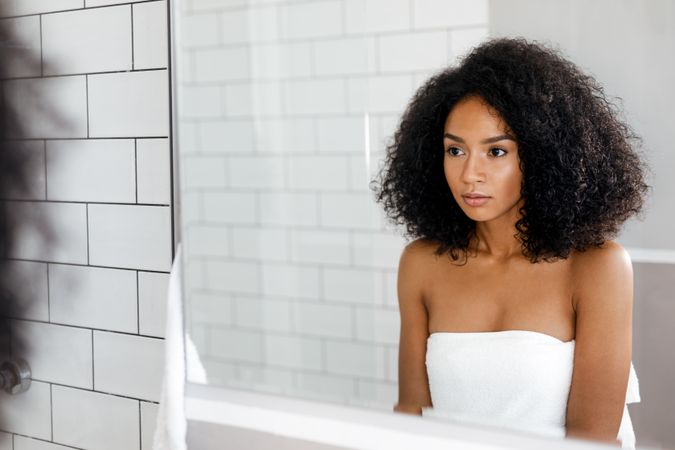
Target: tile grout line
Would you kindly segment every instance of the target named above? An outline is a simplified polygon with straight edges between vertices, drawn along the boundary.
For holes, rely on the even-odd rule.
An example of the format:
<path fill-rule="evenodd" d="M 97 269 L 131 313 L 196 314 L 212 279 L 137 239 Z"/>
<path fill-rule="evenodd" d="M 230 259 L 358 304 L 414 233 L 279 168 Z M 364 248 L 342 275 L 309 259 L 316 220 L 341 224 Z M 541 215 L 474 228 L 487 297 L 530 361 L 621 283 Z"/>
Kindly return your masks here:
<path fill-rule="evenodd" d="M 45 265 L 46 272 L 47 288 L 47 304 L 48 308 L 47 311 L 47 322 L 51 324 L 51 318 L 50 289 L 50 283 L 49 270 L 50 264 L 48 263 L 46 264 Z"/>
<path fill-rule="evenodd" d="M 135 203 L 138 204 L 138 147 L 137 145 L 138 141 L 135 137 L 134 142 L 134 160 L 135 166 L 134 164 L 135 172 Z"/>
<path fill-rule="evenodd" d="M 42 18 L 42 14 L 40 14 L 39 17 L 39 23 L 40 33 L 39 37 L 40 41 L 40 66 L 41 72 L 40 71 L 41 78 L 44 74 L 44 66 L 43 51 L 43 47 Z"/>
<path fill-rule="evenodd" d="M 86 138 L 90 138 L 90 121 L 89 100 L 89 79 L 88 81 L 89 75 L 87 74 L 86 73 L 85 78 L 86 110 L 86 115 L 87 129 Z"/>
<path fill-rule="evenodd" d="M 44 175 L 45 181 L 44 179 L 45 195 L 45 201 L 48 201 L 49 197 L 48 192 L 48 171 L 47 146 L 47 142 L 46 138 L 43 142 L 44 166 Z"/>
<path fill-rule="evenodd" d="M 170 270 L 137 269 L 128 267 L 110 266 L 92 264 L 80 263 L 58 262 L 25 258 L 5 258 L 11 261 L 20 261 L 31 262 L 44 263 L 52 265 L 56 264 L 61 265 L 79 267 L 97 268 L 106 269 L 126 270 L 131 271 L 140 270 L 144 272 L 153 273 L 163 274 L 170 275 Z"/>
<path fill-rule="evenodd" d="M 42 76 L 18 76 L 6 79 L 2 81 L 32 80 L 37 80 L 57 78 L 80 77 L 89 75 L 92 76 L 107 75 L 122 74 L 135 73 L 156 72 L 167 71 L 167 67 L 154 67 L 152 68 L 144 68 L 131 70 L 127 69 L 90 72 L 84 72 L 62 73 L 50 74 Z"/>
<path fill-rule="evenodd" d="M 137 334 L 141 335 L 140 334 L 140 302 L 139 281 L 139 272 L 140 271 L 136 270 L 136 295 L 137 317 Z"/>
<path fill-rule="evenodd" d="M 19 321 L 23 322 L 45 324 L 54 326 L 71 328 L 83 330 L 104 332 L 109 333 L 113 333 L 121 335 L 137 337 L 147 339 L 164 340 L 165 337 L 147 334 L 141 334 L 130 331 L 124 331 L 112 329 L 98 328 L 93 328 L 90 326 L 78 325 L 56 322 L 49 322 L 42 320 L 30 319 L 26 319 L 19 317 L 7 317 L 13 321 Z"/>
<path fill-rule="evenodd" d="M 54 439 L 54 419 L 53 398 L 53 384 L 50 383 L 50 415 L 51 435 L 50 439 L 53 443 Z"/>
<path fill-rule="evenodd" d="M 89 243 L 90 239 L 89 230 L 89 204 L 85 202 L 86 223 L 86 229 L 87 251 L 87 261 L 86 265 L 89 266 L 90 262 L 90 252 Z"/>
<path fill-rule="evenodd" d="M 24 138 L 11 138 L 5 140 L 9 142 L 31 142 L 39 140 L 50 141 L 87 141 L 110 140 L 121 140 L 144 139 L 168 139 L 170 136 L 159 136 L 141 136 L 131 137 L 125 136 L 121 137 L 117 136 L 93 136 L 88 138 L 83 136 L 67 137 L 54 137 Z M 238 156 L 247 156 L 247 154 L 235 155 Z M 301 153 L 296 155 L 302 155 Z"/>
<path fill-rule="evenodd" d="M 131 67 L 133 71 L 135 67 L 135 62 L 134 41 L 134 5 L 130 3 L 130 7 L 131 33 Z"/>
<path fill-rule="evenodd" d="M 9 357 L 12 358 L 16 355 L 14 355 L 13 346 L 13 335 L 15 334 L 16 330 L 13 321 L 9 321 L 8 326 L 9 329 L 8 334 L 9 334 L 8 339 L 8 347 Z"/>
<path fill-rule="evenodd" d="M 107 391 L 97 390 L 92 389 L 79 386 L 69 385 L 61 383 L 48 381 L 36 378 L 31 379 L 37 383 L 50 384 L 54 386 L 74 390 L 90 393 L 120 398 L 131 400 L 139 400 L 144 402 L 153 404 L 158 405 L 160 404 L 159 400 L 154 400 L 146 398 L 141 398 L 137 396 L 133 397 L 129 395 L 125 395 Z"/>
<path fill-rule="evenodd" d="M 15 437 L 17 436 L 48 444 L 55 444 L 54 442 L 46 439 L 28 435 L 21 433 L 13 432 L 12 435 L 13 442 L 12 440 L 13 446 L 15 443 Z M 82 450 L 87 450 L 80 447 L 76 447 L 60 443 L 57 445 L 65 449 Z"/>
<path fill-rule="evenodd" d="M 91 339 L 92 349 L 91 353 L 92 357 L 92 367 L 91 365 L 92 371 L 92 391 L 95 391 L 95 367 L 94 360 L 95 362 L 94 355 L 95 355 L 94 350 L 94 331 L 95 330 L 91 329 Z"/>
<path fill-rule="evenodd" d="M 113 4 L 109 4 L 93 6 L 85 6 L 78 8 L 73 8 L 49 11 L 38 13 L 38 12 L 23 14 L 19 14 L 10 16 L 2 17 L 2 19 L 13 19 L 25 17 L 30 17 L 38 15 L 47 15 L 77 12 L 82 12 L 99 9 L 125 6 L 129 6 L 133 4 L 138 4 L 158 2 L 163 0 L 130 0 L 130 1 Z"/>
<path fill-rule="evenodd" d="M 38 203 L 61 204 L 76 204 L 95 205 L 118 206 L 137 206 L 156 207 L 163 208 L 170 207 L 170 204 L 146 203 L 130 203 L 106 201 L 68 200 L 52 200 L 18 199 L 3 199 L 1 200 L 17 203 Z"/>
<path fill-rule="evenodd" d="M 142 426 L 142 414 L 141 401 L 139 398 L 138 403 L 138 413 L 139 433 L 139 449 L 144 450 L 143 447 L 143 441 L 142 437 L 143 433 Z"/>
<path fill-rule="evenodd" d="M 358 342 L 358 329 L 357 322 L 358 320 L 356 306 L 356 305 L 351 304 L 353 305 L 349 305 L 350 311 L 352 330 L 351 336 L 353 342 Z"/>

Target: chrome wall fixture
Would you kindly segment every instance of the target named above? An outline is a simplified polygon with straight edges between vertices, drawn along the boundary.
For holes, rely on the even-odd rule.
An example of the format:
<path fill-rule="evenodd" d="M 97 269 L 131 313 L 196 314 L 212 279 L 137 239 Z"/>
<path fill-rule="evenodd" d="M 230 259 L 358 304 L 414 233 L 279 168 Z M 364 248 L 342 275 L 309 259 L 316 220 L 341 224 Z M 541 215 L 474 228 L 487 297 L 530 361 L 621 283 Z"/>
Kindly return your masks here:
<path fill-rule="evenodd" d="M 30 368 L 26 361 L 21 359 L 4 361 L 0 367 L 0 388 L 11 394 L 18 394 L 26 391 L 29 389 L 31 382 L 31 373 Z"/>

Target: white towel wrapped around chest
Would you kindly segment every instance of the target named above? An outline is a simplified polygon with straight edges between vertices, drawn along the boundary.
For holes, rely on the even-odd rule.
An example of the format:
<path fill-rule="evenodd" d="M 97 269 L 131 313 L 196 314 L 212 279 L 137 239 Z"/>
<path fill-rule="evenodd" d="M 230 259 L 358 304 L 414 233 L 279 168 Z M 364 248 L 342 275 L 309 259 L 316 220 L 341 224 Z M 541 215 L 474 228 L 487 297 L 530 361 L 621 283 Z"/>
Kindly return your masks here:
<path fill-rule="evenodd" d="M 565 342 L 543 333 L 521 330 L 509 330 L 496 332 L 458 333 L 439 332 L 430 334 L 427 343 L 426 365 L 433 408 L 423 408 L 422 412 L 425 417 L 434 417 L 511 428 L 561 438 L 565 436 L 566 407 L 572 378 L 575 340 Z M 634 448 L 635 438 L 627 408 L 625 408 L 618 436 L 624 448 Z M 640 402 L 637 378 L 632 363 L 625 403 Z"/>

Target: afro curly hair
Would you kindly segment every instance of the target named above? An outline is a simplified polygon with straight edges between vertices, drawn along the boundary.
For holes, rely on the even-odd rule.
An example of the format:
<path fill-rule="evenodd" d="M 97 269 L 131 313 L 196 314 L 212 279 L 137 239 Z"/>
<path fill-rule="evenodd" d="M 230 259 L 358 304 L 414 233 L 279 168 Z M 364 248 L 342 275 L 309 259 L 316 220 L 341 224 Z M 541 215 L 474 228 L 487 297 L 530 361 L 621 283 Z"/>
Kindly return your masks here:
<path fill-rule="evenodd" d="M 645 182 L 646 166 L 638 152 L 642 141 L 620 117 L 620 111 L 606 96 L 597 81 L 561 55 L 558 50 L 544 44 L 519 38 L 498 38 L 486 41 L 469 52 L 456 67 L 449 67 L 435 74 L 418 89 L 403 114 L 391 142 L 387 147 L 383 165 L 371 185 L 388 218 L 397 225 L 405 225 L 407 238 L 423 238 L 438 243 L 437 256 L 446 253 L 455 262 L 462 253 L 466 260 L 469 245 L 475 233 L 475 222 L 467 217 L 454 200 L 444 175 L 443 164 L 444 153 L 443 134 L 446 117 L 458 101 L 470 95 L 477 95 L 500 114 L 517 140 L 523 177 L 521 192 L 524 202 L 514 235 L 522 244 L 522 254 L 532 262 L 566 259 L 573 250 L 582 251 L 615 237 L 628 217 L 641 214 L 649 187 Z"/>

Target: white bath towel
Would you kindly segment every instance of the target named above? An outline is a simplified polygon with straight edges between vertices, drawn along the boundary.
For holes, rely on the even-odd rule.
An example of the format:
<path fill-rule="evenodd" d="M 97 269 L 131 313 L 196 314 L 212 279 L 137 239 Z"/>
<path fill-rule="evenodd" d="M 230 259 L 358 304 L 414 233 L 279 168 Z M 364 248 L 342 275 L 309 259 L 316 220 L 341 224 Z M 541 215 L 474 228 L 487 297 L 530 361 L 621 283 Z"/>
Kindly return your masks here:
<path fill-rule="evenodd" d="M 184 332 L 182 290 L 182 271 L 181 248 L 180 243 L 177 248 L 170 276 L 167 300 L 164 376 L 158 411 L 153 443 L 153 450 L 187 450 L 186 439 L 187 423 L 185 414 L 184 401 L 186 374 L 186 361 L 190 372 L 191 380 L 206 383 L 206 374 L 194 345 L 188 334 Z"/>
<path fill-rule="evenodd" d="M 565 436 L 566 408 L 572 377 L 575 340 L 564 342 L 552 336 L 538 332 L 519 330 L 509 330 L 500 332 L 454 333 L 440 332 L 431 334 L 427 341 L 426 365 L 433 408 L 422 408 L 423 416 L 440 418 L 509 428 L 561 438 Z M 618 436 L 623 448 L 635 448 L 635 437 L 627 407 L 624 405 L 624 412 Z M 638 380 L 632 362 L 625 403 L 640 402 Z"/>

